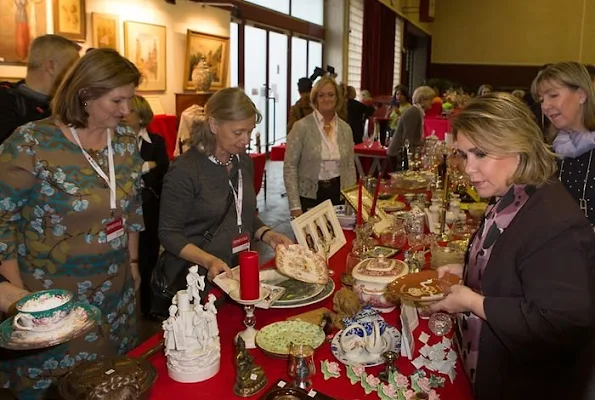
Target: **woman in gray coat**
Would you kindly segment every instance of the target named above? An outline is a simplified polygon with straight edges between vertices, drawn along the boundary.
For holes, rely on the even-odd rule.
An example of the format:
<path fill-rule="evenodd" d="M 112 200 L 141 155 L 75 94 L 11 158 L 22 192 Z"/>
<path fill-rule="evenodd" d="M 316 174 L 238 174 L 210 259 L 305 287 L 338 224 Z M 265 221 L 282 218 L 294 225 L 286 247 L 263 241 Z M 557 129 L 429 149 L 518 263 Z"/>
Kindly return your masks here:
<path fill-rule="evenodd" d="M 334 204 L 340 204 L 341 189 L 352 186 L 356 183 L 353 134 L 349 125 L 337 116 L 337 112 L 341 107 L 344 100 L 337 84 L 332 77 L 323 77 L 316 84 L 311 92 L 311 102 L 314 109 L 313 113 L 296 122 L 288 136 L 284 166 L 284 181 L 292 217 L 296 217 L 326 200 L 330 199 Z"/>

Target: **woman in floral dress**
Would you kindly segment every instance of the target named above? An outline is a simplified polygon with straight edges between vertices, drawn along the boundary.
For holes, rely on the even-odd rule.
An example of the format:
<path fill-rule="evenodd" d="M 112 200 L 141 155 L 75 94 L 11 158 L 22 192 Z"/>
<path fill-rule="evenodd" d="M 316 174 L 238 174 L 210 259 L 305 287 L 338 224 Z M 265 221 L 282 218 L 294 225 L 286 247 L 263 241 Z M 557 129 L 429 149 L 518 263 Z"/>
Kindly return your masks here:
<path fill-rule="evenodd" d="M 53 288 L 68 289 L 74 293 L 76 301 L 93 304 L 101 309 L 102 316 L 99 326 L 87 334 L 64 344 L 42 350 L 6 352 L 0 355 L 0 385 L 9 388 L 20 398 L 53 398 L 56 394 L 56 381 L 80 362 L 100 357 L 127 353 L 135 344 L 137 339 L 135 293 L 140 283 L 138 268 L 138 232 L 144 229 L 140 199 L 140 174 L 142 161 L 138 152 L 135 132 L 119 123 L 130 111 L 129 103 L 140 81 L 140 73 L 134 65 L 115 51 L 107 49 L 97 49 L 88 53 L 75 64 L 56 93 L 51 118 L 27 124 L 17 129 L 0 148 L 0 272 L 15 285 L 33 292 Z M 122 229 L 111 230 L 112 223 L 122 221 Z"/>

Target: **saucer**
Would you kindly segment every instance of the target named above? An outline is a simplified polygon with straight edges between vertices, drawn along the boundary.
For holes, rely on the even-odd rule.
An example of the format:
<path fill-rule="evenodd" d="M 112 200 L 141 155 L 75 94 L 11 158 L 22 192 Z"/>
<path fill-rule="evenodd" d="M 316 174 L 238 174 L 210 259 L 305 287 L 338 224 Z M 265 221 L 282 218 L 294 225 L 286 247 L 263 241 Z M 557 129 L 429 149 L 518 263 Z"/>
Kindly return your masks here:
<path fill-rule="evenodd" d="M 101 311 L 95 306 L 83 303 L 75 303 L 71 312 L 63 321 L 59 327 L 52 331 L 42 332 L 15 330 L 13 326 L 14 317 L 9 318 L 0 325 L 0 347 L 12 350 L 25 350 L 46 348 L 67 342 L 86 333 L 99 323 L 101 316 Z"/>
<path fill-rule="evenodd" d="M 260 285 L 259 298 L 251 300 L 245 300 L 241 299 L 240 292 L 240 288 L 233 289 L 228 295 L 236 302 L 243 305 L 254 305 L 260 302 L 266 298 L 270 294 L 270 290 L 268 287 Z"/>
<path fill-rule="evenodd" d="M 384 360 L 381 354 L 373 355 L 366 352 L 366 356 L 359 359 L 349 358 L 340 345 L 340 337 L 344 330 L 340 330 L 333 338 L 331 345 L 331 351 L 337 360 L 346 365 L 361 365 L 364 367 L 370 367 L 380 365 L 384 363 Z M 385 330 L 382 337 L 388 344 L 388 348 L 384 351 L 390 351 L 399 352 L 401 345 L 401 335 L 395 327 L 388 325 Z"/>

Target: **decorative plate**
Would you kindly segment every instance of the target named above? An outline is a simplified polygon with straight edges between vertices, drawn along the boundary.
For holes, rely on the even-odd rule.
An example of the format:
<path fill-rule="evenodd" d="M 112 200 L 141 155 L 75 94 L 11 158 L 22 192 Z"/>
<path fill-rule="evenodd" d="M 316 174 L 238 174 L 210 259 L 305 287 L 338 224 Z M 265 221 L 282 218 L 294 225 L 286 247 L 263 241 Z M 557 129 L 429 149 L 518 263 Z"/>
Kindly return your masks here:
<path fill-rule="evenodd" d="M 156 371 L 152 364 L 144 358 L 133 358 L 122 356 L 111 358 L 104 358 L 93 361 L 89 361 L 82 363 L 61 379 L 58 386 L 61 397 L 66 400 L 76 400 L 86 398 L 100 385 L 105 386 L 110 390 L 112 395 L 114 390 L 113 386 L 118 386 L 119 381 L 125 381 L 134 382 L 138 387 L 138 398 L 145 398 L 141 395 L 148 391 L 154 383 L 157 377 Z M 109 382 L 111 378 L 113 382 Z"/>
<path fill-rule="evenodd" d="M 386 200 L 378 200 L 379 207 L 380 207 L 386 212 L 391 212 L 403 210 L 406 208 L 406 204 L 396 199 L 396 195 L 391 198 Z"/>
<path fill-rule="evenodd" d="M 354 359 L 348 358 L 346 354 L 343 350 L 340 344 L 340 339 L 343 329 L 335 334 L 331 343 L 331 351 L 337 360 L 346 365 L 361 365 L 365 367 L 371 367 L 383 364 L 384 360 L 382 354 L 374 355 L 368 354 L 368 358 Z M 395 327 L 388 325 L 381 337 L 388 343 L 388 347 L 386 351 L 391 351 L 400 352 L 401 342 L 401 334 Z"/>
<path fill-rule="evenodd" d="M 311 298 L 292 302 L 276 303 L 278 302 L 273 303 L 269 308 L 297 308 L 317 303 L 326 299 L 332 295 L 335 290 L 335 284 L 333 280 L 329 279 L 323 290 L 317 295 Z"/>
<path fill-rule="evenodd" d="M 387 284 L 392 282 L 399 277 L 405 275 L 409 272 L 409 268 L 407 264 L 401 260 L 386 258 L 369 258 L 362 261 L 355 266 L 352 272 L 352 275 L 354 279 L 366 282 L 381 283 Z"/>
<path fill-rule="evenodd" d="M 12 350 L 25 350 L 46 348 L 67 342 L 86 333 L 99 323 L 101 316 L 101 311 L 96 307 L 92 305 L 83 303 L 75 303 L 71 312 L 64 320 L 63 324 L 55 330 L 48 332 L 38 332 L 15 330 L 13 327 L 14 316 L 0 324 L 0 347 Z"/>
<path fill-rule="evenodd" d="M 276 269 L 266 269 L 260 271 L 260 282 L 267 284 L 285 288 L 285 292 L 280 298 L 275 301 L 275 304 L 280 304 L 300 302 L 313 298 L 323 291 L 326 285 L 318 284 L 312 284 L 303 282 L 293 279 L 281 274 Z"/>
<path fill-rule="evenodd" d="M 392 295 L 416 302 L 438 301 L 444 297 L 444 288 L 460 283 L 460 278 L 455 275 L 447 273 L 443 278 L 439 279 L 436 270 L 424 270 L 417 273 L 405 275 L 397 279 L 388 285 L 387 291 Z"/>
<path fill-rule="evenodd" d="M 297 280 L 308 283 L 321 284 L 325 285 L 328 281 L 328 271 L 325 259 L 321 257 L 307 248 L 297 244 L 286 246 L 277 246 L 276 253 L 275 263 L 279 271 L 288 276 Z"/>
<path fill-rule="evenodd" d="M 322 329 L 317 325 L 301 321 L 293 320 L 287 321 L 275 322 L 264 327 L 258 331 L 255 339 L 257 346 L 263 350 L 266 354 L 284 358 L 288 356 L 290 343 L 309 345 L 316 350 L 325 341 L 325 335 Z"/>

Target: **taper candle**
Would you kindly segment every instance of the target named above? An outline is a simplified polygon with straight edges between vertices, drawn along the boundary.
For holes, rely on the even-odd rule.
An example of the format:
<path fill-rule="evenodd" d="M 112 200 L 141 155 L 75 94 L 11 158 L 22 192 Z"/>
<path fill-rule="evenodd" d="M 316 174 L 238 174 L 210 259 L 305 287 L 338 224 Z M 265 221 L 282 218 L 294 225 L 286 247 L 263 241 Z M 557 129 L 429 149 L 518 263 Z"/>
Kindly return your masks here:
<path fill-rule="evenodd" d="M 381 179 L 382 174 L 379 172 L 378 176 L 374 193 L 374 195 L 370 212 L 370 217 L 374 216 L 375 214 L 376 207 L 379 194 L 380 185 Z"/>
<path fill-rule="evenodd" d="M 239 254 L 240 280 L 240 298 L 243 300 L 255 300 L 259 298 L 260 292 L 259 265 L 259 257 L 257 252 L 253 251 L 245 251 Z"/>
<path fill-rule="evenodd" d="M 361 177 L 359 181 L 358 194 L 357 212 L 356 217 L 356 225 L 361 225 L 362 223 L 362 201 L 363 203 L 362 194 L 362 181 Z"/>

